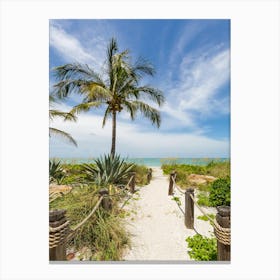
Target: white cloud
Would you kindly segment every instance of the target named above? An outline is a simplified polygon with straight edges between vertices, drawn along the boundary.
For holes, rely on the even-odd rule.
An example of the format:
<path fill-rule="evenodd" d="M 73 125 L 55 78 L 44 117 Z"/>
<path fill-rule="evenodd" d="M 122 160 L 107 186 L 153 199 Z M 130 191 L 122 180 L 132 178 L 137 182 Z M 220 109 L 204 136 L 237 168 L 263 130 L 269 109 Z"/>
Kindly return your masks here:
<path fill-rule="evenodd" d="M 66 60 L 84 62 L 89 60 L 94 62 L 94 58 L 90 54 L 86 52 L 79 41 L 74 37 L 66 33 L 59 25 L 55 24 L 50 24 L 50 45 L 56 49 Z"/>
<path fill-rule="evenodd" d="M 201 53 L 189 54 L 184 57 L 179 67 L 179 80 L 172 89 L 166 89 L 167 101 L 163 109 L 170 117 L 182 121 L 186 126 L 196 128 L 198 122 L 197 120 L 197 116 L 203 116 L 212 117 L 215 113 L 216 115 L 227 114 L 229 111 L 229 97 L 221 97 L 218 90 L 229 81 L 230 70 L 229 63 L 229 49 L 221 50 L 222 44 L 221 46 L 211 48 L 207 52 Z"/>
<path fill-rule="evenodd" d="M 74 62 L 85 63 L 94 66 L 97 73 L 101 69 L 106 51 L 106 42 L 104 38 L 99 35 L 97 36 L 93 36 L 95 40 L 91 40 L 89 45 L 87 41 L 87 48 L 82 45 L 83 42 L 79 40 L 75 36 L 68 33 L 58 23 L 50 22 L 50 46 L 56 49 L 61 56 L 68 62 Z"/>
<path fill-rule="evenodd" d="M 124 156 L 137 157 L 166 157 L 170 156 L 181 157 L 217 157 L 228 156 L 229 152 L 229 142 L 225 140 L 223 141 L 216 140 L 197 134 L 164 133 L 159 130 L 156 132 L 144 132 L 137 126 L 132 123 L 125 123 L 120 120 L 117 124 L 117 152 Z M 64 122 L 61 120 L 55 120 L 53 126 L 68 132 L 78 141 L 78 148 L 68 145 L 56 139 L 51 139 L 51 156 L 62 156 L 75 157 L 75 155 L 82 157 L 92 157 L 109 152 L 111 143 L 111 120 L 106 124 L 105 128 L 101 128 L 102 117 L 87 114 L 81 114 L 77 122 Z"/>

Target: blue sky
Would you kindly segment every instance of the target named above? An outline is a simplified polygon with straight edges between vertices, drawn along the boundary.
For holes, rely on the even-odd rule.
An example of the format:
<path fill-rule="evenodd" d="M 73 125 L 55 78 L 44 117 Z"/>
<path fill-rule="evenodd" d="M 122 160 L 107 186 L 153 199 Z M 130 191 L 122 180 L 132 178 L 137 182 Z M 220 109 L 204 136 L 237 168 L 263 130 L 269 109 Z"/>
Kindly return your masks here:
<path fill-rule="evenodd" d="M 102 67 L 106 54 L 106 49 L 109 41 L 113 36 L 117 39 L 120 50 L 129 49 L 132 58 L 136 59 L 141 56 L 147 59 L 154 65 L 157 73 L 154 77 L 143 78 L 143 84 L 149 84 L 159 89 L 164 93 L 166 100 L 165 104 L 159 108 L 162 118 L 162 126 L 158 129 L 140 115 L 134 121 L 130 120 L 128 114 L 124 112 L 118 115 L 117 130 L 117 152 L 124 156 L 137 157 L 229 157 L 230 148 L 230 20 L 50 20 L 50 87 L 55 82 L 51 69 L 56 66 L 76 62 L 85 63 L 97 71 L 102 73 Z M 110 151 L 111 139 L 111 122 L 107 122 L 105 128 L 101 127 L 103 108 L 79 115 L 77 123 L 65 122 L 58 119 L 52 122 L 51 126 L 67 131 L 77 140 L 78 144 L 77 148 L 58 138 L 50 137 L 50 157 L 95 157 Z M 68 111 L 81 100 L 79 96 L 71 95 L 69 99 L 55 105 L 59 110 Z"/>

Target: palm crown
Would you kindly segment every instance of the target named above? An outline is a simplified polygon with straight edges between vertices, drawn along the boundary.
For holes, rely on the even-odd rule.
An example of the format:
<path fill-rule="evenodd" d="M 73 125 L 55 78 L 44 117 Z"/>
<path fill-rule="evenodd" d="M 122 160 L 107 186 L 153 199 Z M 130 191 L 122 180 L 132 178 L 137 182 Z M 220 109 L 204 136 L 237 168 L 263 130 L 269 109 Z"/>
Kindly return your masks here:
<path fill-rule="evenodd" d="M 112 117 L 112 142 L 111 155 L 115 155 L 116 129 L 116 115 L 125 109 L 129 114 L 133 121 L 138 110 L 154 124 L 159 128 L 161 120 L 159 111 L 145 102 L 141 101 L 143 97 L 151 100 L 160 106 L 164 101 L 164 97 L 161 91 L 148 85 L 140 86 L 139 82 L 144 75 L 154 75 L 155 71 L 151 64 L 141 58 L 137 60 L 135 64 L 130 63 L 129 51 L 118 52 L 118 48 L 116 40 L 112 39 L 109 44 L 107 51 L 106 63 L 105 78 L 102 77 L 87 65 L 77 63 L 60 66 L 54 69 L 56 76 L 59 80 L 54 86 L 55 90 L 55 94 L 61 98 L 67 97 L 71 92 L 82 94 L 83 98 L 82 103 L 75 106 L 70 113 L 75 114 L 88 111 L 94 107 L 106 106 L 102 125 L 104 126 L 108 117 Z"/>

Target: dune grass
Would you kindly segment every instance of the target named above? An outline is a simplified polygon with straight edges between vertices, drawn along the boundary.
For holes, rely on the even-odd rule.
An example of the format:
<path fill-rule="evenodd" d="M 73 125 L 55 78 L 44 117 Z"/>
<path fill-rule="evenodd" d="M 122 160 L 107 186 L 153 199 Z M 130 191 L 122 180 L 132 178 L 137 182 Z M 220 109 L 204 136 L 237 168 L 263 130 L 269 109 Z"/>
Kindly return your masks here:
<path fill-rule="evenodd" d="M 121 217 L 118 212 L 117 203 L 117 199 L 113 199 L 113 210 L 110 212 L 106 211 L 100 206 L 90 219 L 78 230 L 73 239 L 68 242 L 67 247 L 70 248 L 74 248 L 74 251 L 78 251 L 86 247 L 90 249 L 92 253 L 90 260 L 120 260 L 124 247 L 129 244 L 129 240 L 128 235 L 123 226 Z M 92 186 L 80 188 L 81 187 L 76 187 L 72 192 L 56 200 L 50 204 L 50 209 L 67 209 L 66 215 L 72 228 L 87 216 L 95 205 L 98 200 L 98 194 L 99 187 L 91 185 Z"/>
<path fill-rule="evenodd" d="M 174 170 L 176 170 L 177 174 L 176 180 L 178 184 L 183 189 L 185 189 L 189 187 L 193 187 L 193 184 L 189 183 L 188 176 L 192 174 L 208 175 L 213 176 L 217 178 L 225 178 L 230 176 L 230 163 L 231 162 L 227 161 L 225 162 L 211 162 L 208 164 L 204 166 L 199 165 L 177 164 L 176 162 L 173 164 L 164 164 L 162 165 L 163 173 L 167 175 L 168 175 Z"/>
<path fill-rule="evenodd" d="M 119 209 L 119 203 L 125 197 L 112 196 L 112 205 L 113 203 L 112 211 L 106 211 L 100 206 L 90 219 L 78 230 L 73 238 L 67 244 L 68 249 L 72 249 L 76 252 L 88 248 L 91 252 L 90 260 L 114 260 L 112 261 L 121 260 L 123 249 L 129 245 L 129 235 L 125 230 L 123 223 L 123 217 L 128 214 Z M 50 210 L 55 209 L 63 209 L 67 210 L 66 215 L 72 228 L 84 219 L 91 211 L 99 199 L 98 193 L 101 187 L 95 184 L 91 181 L 87 181 L 87 177 L 84 173 L 82 164 L 62 164 L 64 176 L 61 184 L 68 184 L 74 186 L 71 192 L 54 200 L 49 206 Z M 136 173 L 136 184 L 139 186 L 147 184 L 147 176 L 148 168 L 144 166 L 135 165 L 131 171 Z M 118 190 L 112 185 L 108 187 L 111 193 L 114 193 Z M 77 186 L 80 183 L 86 183 L 85 185 Z"/>

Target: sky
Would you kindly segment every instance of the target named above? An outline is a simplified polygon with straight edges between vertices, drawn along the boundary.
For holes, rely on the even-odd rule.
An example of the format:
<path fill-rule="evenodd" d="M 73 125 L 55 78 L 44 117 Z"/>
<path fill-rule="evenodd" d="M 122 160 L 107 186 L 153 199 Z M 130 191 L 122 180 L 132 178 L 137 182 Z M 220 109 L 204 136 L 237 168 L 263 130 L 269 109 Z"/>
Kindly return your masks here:
<path fill-rule="evenodd" d="M 50 92 L 56 81 L 52 71 L 54 67 L 76 62 L 83 63 L 102 74 L 108 44 L 111 38 L 116 37 L 120 51 L 128 49 L 134 62 L 138 57 L 143 57 L 153 64 L 156 74 L 152 77 L 144 77 L 141 83 L 150 85 L 161 90 L 165 97 L 165 103 L 160 107 L 154 104 L 149 103 L 160 111 L 162 121 L 160 128 L 155 127 L 139 113 L 134 121 L 130 120 L 128 113 L 123 111 L 117 116 L 117 133 L 116 152 L 126 157 L 230 157 L 230 20 L 173 20 L 50 20 L 49 55 L 50 79 Z M 78 115 L 77 122 L 65 122 L 57 118 L 51 122 L 50 126 L 66 131 L 78 142 L 78 148 L 58 137 L 50 137 L 50 157 L 84 158 L 97 157 L 110 152 L 111 144 L 111 120 L 107 121 L 106 126 L 102 129 L 102 123 L 104 108 L 99 108 Z M 73 94 L 67 99 L 55 104 L 55 108 L 64 111 L 70 111 L 72 107 L 81 102 L 81 96 Z"/>

